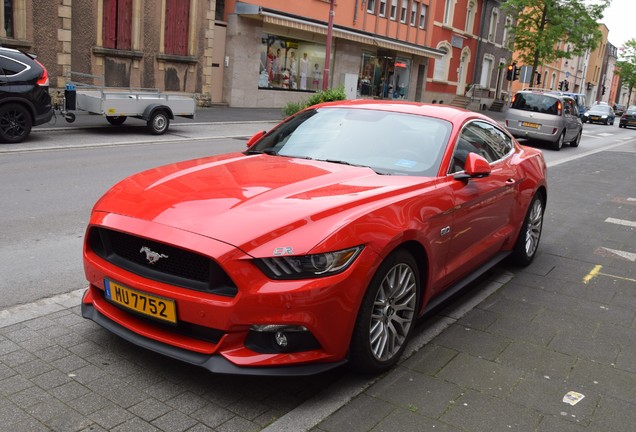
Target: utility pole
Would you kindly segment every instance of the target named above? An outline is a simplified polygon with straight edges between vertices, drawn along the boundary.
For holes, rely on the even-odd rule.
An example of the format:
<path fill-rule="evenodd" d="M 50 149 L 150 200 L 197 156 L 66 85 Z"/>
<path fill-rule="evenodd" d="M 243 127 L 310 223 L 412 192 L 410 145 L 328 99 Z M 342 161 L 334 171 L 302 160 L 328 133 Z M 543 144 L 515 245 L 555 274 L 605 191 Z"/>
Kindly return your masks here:
<path fill-rule="evenodd" d="M 328 25 L 327 32 L 327 36 L 325 58 L 324 68 L 323 75 L 323 81 L 322 90 L 324 91 L 328 89 L 329 85 L 330 58 L 331 54 L 332 37 L 333 27 L 333 23 L 335 12 L 334 10 L 335 0 L 330 0 L 330 7 Z"/>

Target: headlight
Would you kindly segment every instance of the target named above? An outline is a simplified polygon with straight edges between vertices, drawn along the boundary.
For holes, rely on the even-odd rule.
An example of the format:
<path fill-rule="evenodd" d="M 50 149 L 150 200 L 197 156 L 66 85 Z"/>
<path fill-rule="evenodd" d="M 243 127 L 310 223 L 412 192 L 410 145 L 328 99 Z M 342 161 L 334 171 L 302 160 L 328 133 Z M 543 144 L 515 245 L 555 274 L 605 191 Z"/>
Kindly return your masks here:
<path fill-rule="evenodd" d="M 607 115 L 603 115 L 602 118 L 607 118 L 608 116 Z"/>
<path fill-rule="evenodd" d="M 273 279 L 294 279 L 313 278 L 333 275 L 341 272 L 347 269 L 353 262 L 363 248 L 362 246 L 351 248 L 333 252 L 300 256 L 285 256 L 257 259 L 255 261 L 259 268 L 269 277 Z"/>

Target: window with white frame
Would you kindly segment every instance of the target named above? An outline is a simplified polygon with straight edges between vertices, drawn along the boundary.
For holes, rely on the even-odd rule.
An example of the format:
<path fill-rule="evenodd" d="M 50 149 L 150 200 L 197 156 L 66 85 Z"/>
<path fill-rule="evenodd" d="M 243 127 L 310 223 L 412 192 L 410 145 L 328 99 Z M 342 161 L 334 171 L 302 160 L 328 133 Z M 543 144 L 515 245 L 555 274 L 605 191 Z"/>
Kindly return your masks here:
<path fill-rule="evenodd" d="M 375 11 L 375 0 L 367 0 L 367 12 L 372 13 L 376 12 Z"/>
<path fill-rule="evenodd" d="M 467 6 L 467 10 L 465 26 L 465 31 L 468 33 L 472 33 L 473 31 L 476 6 L 475 1 L 472 0 L 468 2 Z"/>
<path fill-rule="evenodd" d="M 509 48 L 511 48 L 511 35 L 510 28 L 512 27 L 513 23 L 513 19 L 511 16 L 507 16 L 505 20 L 505 24 L 503 38 L 503 43 L 504 47 Z"/>
<path fill-rule="evenodd" d="M 454 4 L 456 0 L 446 0 L 445 4 L 444 15 L 444 20 L 443 22 L 445 25 L 452 26 L 454 8 Z"/>
<path fill-rule="evenodd" d="M 378 15 L 382 17 L 385 17 L 386 13 L 386 0 L 380 0 L 379 6 L 379 10 Z"/>
<path fill-rule="evenodd" d="M 499 12 L 497 8 L 494 8 L 491 13 L 490 19 L 489 32 L 488 38 L 489 42 L 495 42 L 496 34 L 497 30 L 497 26 L 499 19 Z"/>
<path fill-rule="evenodd" d="M 391 20 L 396 20 L 397 14 L 397 8 L 398 0 L 391 0 L 390 17 Z"/>
<path fill-rule="evenodd" d="M 423 29 L 426 28 L 426 22 L 427 10 L 428 6 L 424 4 L 421 4 L 420 9 L 419 28 Z"/>
<path fill-rule="evenodd" d="M 484 88 L 489 88 L 491 80 L 494 63 L 495 59 L 492 55 L 486 54 L 483 60 L 481 73 L 479 85 Z"/>
<path fill-rule="evenodd" d="M 450 53 L 451 49 L 450 45 L 446 41 L 441 44 L 436 48 L 445 53 L 441 58 L 436 58 L 434 61 L 434 80 L 445 81 L 447 80 L 450 61 L 451 57 Z"/>
<path fill-rule="evenodd" d="M 411 5 L 410 25 L 413 26 L 417 25 L 416 24 L 417 13 L 419 2 L 415 1 L 413 1 Z"/>
<path fill-rule="evenodd" d="M 402 5 L 400 13 L 400 22 L 402 23 L 406 23 L 406 17 L 408 5 L 408 0 L 402 0 Z"/>

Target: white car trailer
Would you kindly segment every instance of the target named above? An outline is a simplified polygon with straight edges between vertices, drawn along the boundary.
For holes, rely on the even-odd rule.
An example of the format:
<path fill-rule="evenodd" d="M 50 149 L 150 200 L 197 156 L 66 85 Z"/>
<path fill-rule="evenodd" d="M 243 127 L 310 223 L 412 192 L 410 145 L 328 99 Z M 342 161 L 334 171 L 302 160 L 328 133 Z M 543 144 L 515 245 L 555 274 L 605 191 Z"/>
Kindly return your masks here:
<path fill-rule="evenodd" d="M 128 117 L 136 118 L 146 121 L 147 127 L 153 134 L 158 135 L 165 133 L 169 126 L 171 120 L 178 116 L 193 119 L 195 115 L 196 105 L 194 97 L 188 95 L 163 93 L 156 89 L 145 89 L 105 87 L 104 85 L 94 85 L 71 81 L 68 76 L 65 93 L 64 116 L 67 121 L 71 122 L 75 120 L 75 116 L 69 111 L 78 110 L 105 116 L 107 121 L 113 125 L 122 125 Z M 100 80 L 103 84 L 103 77 L 72 72 L 72 76 L 78 76 L 84 79 Z"/>

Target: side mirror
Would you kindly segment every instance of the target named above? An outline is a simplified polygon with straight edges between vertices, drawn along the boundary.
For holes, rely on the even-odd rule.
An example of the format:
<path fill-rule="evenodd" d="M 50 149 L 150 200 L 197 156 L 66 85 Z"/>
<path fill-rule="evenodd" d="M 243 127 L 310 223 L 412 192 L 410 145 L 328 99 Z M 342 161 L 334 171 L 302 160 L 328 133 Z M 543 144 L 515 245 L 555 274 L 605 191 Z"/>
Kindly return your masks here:
<path fill-rule="evenodd" d="M 491 168 L 489 162 L 483 157 L 473 152 L 468 154 L 464 167 L 464 172 L 456 174 L 454 177 L 457 180 L 466 180 L 472 178 L 480 178 L 489 176 L 491 172 Z"/>
<path fill-rule="evenodd" d="M 250 147 L 263 137 L 266 133 L 266 131 L 260 131 L 256 133 L 247 141 L 246 146 L 248 148 Z"/>

